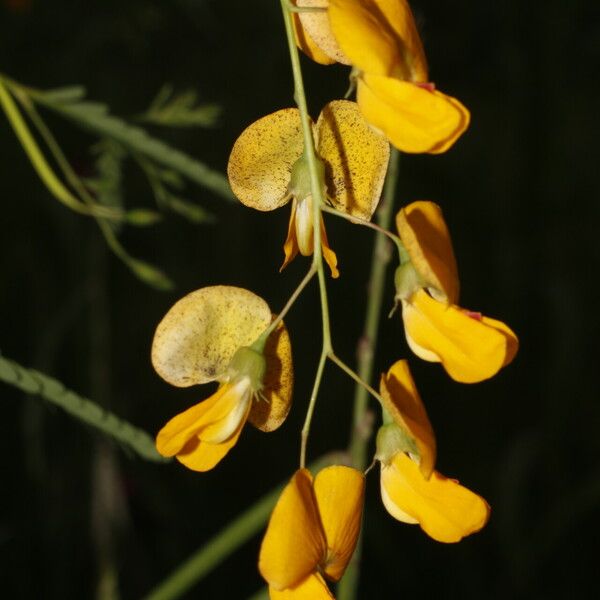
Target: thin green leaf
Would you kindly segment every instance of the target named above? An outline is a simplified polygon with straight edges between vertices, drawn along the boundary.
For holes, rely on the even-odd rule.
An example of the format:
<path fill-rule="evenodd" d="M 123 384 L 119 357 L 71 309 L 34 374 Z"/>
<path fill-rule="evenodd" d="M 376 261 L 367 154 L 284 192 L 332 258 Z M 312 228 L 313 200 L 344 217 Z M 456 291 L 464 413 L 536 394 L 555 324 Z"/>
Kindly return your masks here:
<path fill-rule="evenodd" d="M 157 163 L 180 173 L 196 183 L 213 191 L 229 201 L 234 199 L 226 176 L 184 153 L 149 135 L 144 129 L 130 124 L 121 119 L 109 114 L 108 108 L 104 105 L 87 101 L 65 102 L 58 102 L 46 96 L 44 92 L 30 92 L 33 99 L 54 111 L 103 137 L 109 137 L 120 143 L 130 151 L 141 154 Z"/>
<path fill-rule="evenodd" d="M 35 370 L 26 368 L 0 355 L 0 380 L 29 394 L 36 395 L 61 408 L 75 418 L 87 424 L 137 453 L 141 457 L 154 462 L 168 462 L 156 450 L 153 438 L 145 431 L 136 427 L 88 399 L 80 396 L 74 392 L 65 388 L 61 382 Z"/>

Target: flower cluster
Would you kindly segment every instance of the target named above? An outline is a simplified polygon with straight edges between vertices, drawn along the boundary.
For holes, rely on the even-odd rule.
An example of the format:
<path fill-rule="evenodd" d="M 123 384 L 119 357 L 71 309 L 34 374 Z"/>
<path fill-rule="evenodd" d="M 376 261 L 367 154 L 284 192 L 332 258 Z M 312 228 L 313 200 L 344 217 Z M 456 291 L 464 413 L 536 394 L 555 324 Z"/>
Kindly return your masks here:
<path fill-rule="evenodd" d="M 392 517 L 404 523 L 417 524 L 434 540 L 451 544 L 483 528 L 491 511 L 485 499 L 435 470 L 437 449 L 434 432 L 406 360 L 397 360 L 381 378 L 378 394 L 333 353 L 330 336 L 324 260 L 334 278 L 339 276 L 338 261 L 326 235 L 323 211 L 380 230 L 397 244 L 399 261 L 395 274 L 395 303 L 401 310 L 407 344 L 419 359 L 440 363 L 453 381 L 473 383 L 488 379 L 513 360 L 519 344 L 515 335 L 504 323 L 459 306 L 459 276 L 450 236 L 439 205 L 423 200 L 406 205 L 396 214 L 396 234 L 370 223 L 379 202 L 391 154 L 390 145 L 405 152 L 438 153 L 448 150 L 469 125 L 469 112 L 459 101 L 438 91 L 429 80 L 425 55 L 407 0 L 299 0 L 282 3 L 292 55 L 297 57 L 296 45 L 319 64 L 341 63 L 352 66 L 351 80 L 356 90 L 356 101 L 334 100 L 324 107 L 315 124 L 308 115 L 305 102 L 264 116 L 247 127 L 235 141 L 227 167 L 232 191 L 245 206 L 269 212 L 291 202 L 291 211 L 281 270 L 297 255 L 313 256 L 309 272 L 278 316 L 273 314 L 265 301 L 248 290 L 229 286 L 205 287 L 184 297 L 172 307 L 157 328 L 152 349 L 152 363 L 161 377 L 178 387 L 217 382 L 219 387 L 209 398 L 172 418 L 157 434 L 157 451 L 195 471 L 212 470 L 236 443 L 247 420 L 266 433 L 280 426 L 290 410 L 293 380 L 290 338 L 282 319 L 313 276 L 318 273 L 323 315 L 323 348 L 303 433 L 300 466 L 284 489 L 274 509 L 260 550 L 259 567 L 273 600 L 334 598 L 327 584 L 341 579 L 353 553 L 360 533 L 365 489 L 364 465 L 329 465 L 313 476 L 305 466 L 306 441 L 325 361 L 330 358 L 369 391 L 381 405 L 382 423 L 377 434 L 373 462 L 380 462 L 382 503 Z"/>

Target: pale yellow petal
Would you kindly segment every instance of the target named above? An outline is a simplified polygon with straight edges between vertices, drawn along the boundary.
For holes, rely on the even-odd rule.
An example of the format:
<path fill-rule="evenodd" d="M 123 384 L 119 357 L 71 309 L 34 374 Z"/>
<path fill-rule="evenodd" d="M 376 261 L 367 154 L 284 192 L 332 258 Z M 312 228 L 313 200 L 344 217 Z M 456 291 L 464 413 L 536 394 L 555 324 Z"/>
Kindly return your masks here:
<path fill-rule="evenodd" d="M 155 369 L 162 378 L 173 385 L 183 387 L 219 380 L 224 377 L 231 358 L 240 347 L 252 344 L 271 322 L 271 312 L 265 300 L 245 289 L 229 286 L 213 286 L 196 290 L 180 300 L 171 308 L 157 327 L 152 346 L 152 362 Z"/>
<path fill-rule="evenodd" d="M 459 283 L 458 272 L 450 235 L 440 207 L 435 203 L 427 201 L 417 201 L 406 206 L 399 211 L 396 217 L 396 223 L 400 237 L 409 255 L 412 264 L 435 298 L 453 304 L 458 302 L 459 290 Z"/>
<path fill-rule="evenodd" d="M 286 418 L 291 406 L 294 377 L 290 337 L 283 322 L 280 322 L 276 329 L 268 338 L 264 351 L 267 366 L 261 393 L 263 398 L 255 399 L 248 418 L 251 423 L 260 430 L 267 432 L 277 429 Z"/>
<path fill-rule="evenodd" d="M 386 135 L 392 144 L 400 150 L 409 153 L 439 153 L 447 150 L 462 134 L 468 126 L 470 117 L 466 108 L 459 102 L 437 91 L 430 91 L 416 84 L 391 78 L 364 73 L 358 80 L 357 101 L 362 112 L 368 122 Z"/>
<path fill-rule="evenodd" d="M 415 519 L 429 536 L 438 541 L 448 543 L 458 542 L 464 537 L 480 530 L 487 522 L 490 511 L 489 506 L 484 499 L 462 486 L 457 481 L 448 479 L 435 470 L 429 480 L 425 480 L 414 462 L 400 452 L 389 467 L 382 466 L 381 475 L 381 485 L 386 490 L 389 501 L 397 506 L 399 511 Z"/>
<path fill-rule="evenodd" d="M 335 64 L 336 60 L 330 57 L 322 51 L 302 26 L 299 16 L 296 12 L 293 16 L 293 21 L 294 33 L 297 45 L 307 56 L 316 62 L 325 65 Z"/>
<path fill-rule="evenodd" d="M 273 113 L 258 120 L 245 129 L 235 142 L 228 163 L 228 177 L 233 192 L 242 203 L 252 208 L 263 211 L 274 210 L 289 201 L 288 189 L 292 167 L 301 155 L 303 150 L 303 141 L 299 111 L 295 108 L 288 108 Z"/>
<path fill-rule="evenodd" d="M 242 421 L 232 436 L 225 441 L 219 444 L 212 444 L 203 442 L 196 437 L 190 440 L 186 445 L 176 456 L 178 461 L 191 470 L 199 472 L 205 472 L 215 467 L 237 442 L 244 426 L 244 422 Z"/>
<path fill-rule="evenodd" d="M 361 526 L 365 482 L 363 474 L 355 469 L 344 466 L 333 466 L 322 469 L 315 478 L 314 490 L 327 544 L 327 560 L 321 567 L 327 577 L 335 581 L 339 580 L 343 574 L 356 546 Z"/>
<path fill-rule="evenodd" d="M 401 509 L 400 507 L 391 500 L 386 488 L 383 484 L 384 479 L 382 475 L 380 479 L 380 489 L 382 501 L 387 511 L 392 517 L 401 522 L 408 524 L 418 524 L 418 520 L 414 518 Z M 391 466 L 385 467 L 381 464 L 382 474 L 384 468 L 391 468 Z"/>
<path fill-rule="evenodd" d="M 338 100 L 329 103 L 322 111 L 316 125 L 317 152 L 326 165 L 326 184 L 327 194 L 336 209 L 370 221 L 379 201 L 389 160 L 389 144 L 386 138 L 372 129 L 365 120 L 355 102 L 344 100 Z"/>
<path fill-rule="evenodd" d="M 508 328 L 501 329 L 488 325 L 482 320 L 470 317 L 466 312 L 454 305 L 447 305 L 432 298 L 423 290 L 418 290 L 408 302 L 403 302 L 402 314 L 407 337 L 420 347 L 436 355 L 450 376 L 457 381 L 465 383 L 473 383 L 492 377 L 506 364 L 508 359 L 514 356 L 516 338 L 507 333 Z"/>
<path fill-rule="evenodd" d="M 336 600 L 328 588 L 322 576 L 318 573 L 314 573 L 300 582 L 297 586 L 280 591 L 273 588 L 269 589 L 270 600 Z"/>
<path fill-rule="evenodd" d="M 309 50 L 313 50 L 311 44 L 305 41 L 310 40 L 320 51 L 319 58 L 322 54 L 329 58 L 330 62 L 338 62 L 344 64 L 350 64 L 349 60 L 341 50 L 332 32 L 329 19 L 327 12 L 304 12 L 298 14 L 300 22 L 305 33 L 304 41 Z M 300 7 L 314 7 L 325 8 L 329 5 L 327 0 L 296 0 L 296 5 Z M 300 45 L 301 48 L 306 51 L 305 45 Z M 316 58 L 307 52 L 308 55 L 317 60 Z M 317 61 L 326 64 L 330 64 L 320 60 Z"/>
<path fill-rule="evenodd" d="M 276 590 L 283 590 L 297 585 L 314 572 L 325 556 L 326 552 L 326 543 L 313 490 L 312 477 L 307 469 L 299 469 L 283 491 L 271 516 L 261 547 L 259 557 L 259 571 L 270 587 Z"/>
<path fill-rule="evenodd" d="M 434 433 L 424 405 L 417 390 L 406 360 L 400 360 L 395 363 L 386 374 L 381 376 L 380 389 L 385 408 L 392 417 L 397 425 L 403 429 L 415 441 L 419 454 L 419 467 L 423 476 L 429 478 L 434 468 L 436 457 L 436 442 Z"/>

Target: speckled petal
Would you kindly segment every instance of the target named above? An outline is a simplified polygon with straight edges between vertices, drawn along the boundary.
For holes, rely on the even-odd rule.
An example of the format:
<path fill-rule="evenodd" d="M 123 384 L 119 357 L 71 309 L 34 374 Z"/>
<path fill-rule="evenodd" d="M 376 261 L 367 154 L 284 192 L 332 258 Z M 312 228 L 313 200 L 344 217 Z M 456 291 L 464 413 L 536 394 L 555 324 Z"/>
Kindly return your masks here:
<path fill-rule="evenodd" d="M 264 351 L 267 367 L 261 392 L 263 397 L 254 400 L 248 419 L 254 426 L 263 431 L 268 432 L 277 429 L 286 418 L 291 406 L 294 377 L 290 337 L 284 324 L 280 322 L 278 326 L 268 339 Z"/>
<path fill-rule="evenodd" d="M 295 108 L 288 108 L 273 113 L 258 120 L 245 129 L 236 141 L 230 155 L 227 172 L 232 191 L 243 204 L 261 211 L 273 210 L 285 204 L 289 199 L 288 189 L 292 167 L 301 155 L 303 150 L 303 141 L 299 111 Z"/>
<path fill-rule="evenodd" d="M 337 61 L 324 53 L 314 41 L 303 27 L 298 14 L 292 14 L 295 38 L 297 45 L 309 58 L 320 64 L 327 65 L 333 64 Z"/>
<path fill-rule="evenodd" d="M 192 292 L 180 300 L 171 308 L 157 327 L 152 347 L 152 362 L 155 369 L 163 379 L 175 386 L 184 387 L 222 379 L 234 354 L 240 347 L 251 345 L 271 322 L 271 312 L 265 300 L 245 289 L 229 286 L 211 286 Z"/>
<path fill-rule="evenodd" d="M 369 221 L 376 208 L 380 198 L 389 159 L 389 144 L 386 138 L 372 129 L 365 120 L 355 102 L 340 100 L 329 103 L 322 111 L 316 124 L 317 151 L 326 164 L 326 186 L 328 196 L 337 209 Z"/>
<path fill-rule="evenodd" d="M 441 153 L 449 149 L 468 127 L 470 119 L 469 112 L 459 101 L 436 90 L 431 91 L 416 84 L 392 78 L 364 73 L 358 80 L 357 101 L 364 116 L 371 125 L 382 131 L 396 148 L 407 153 Z"/>
<path fill-rule="evenodd" d="M 459 283 L 458 272 L 450 235 L 442 214 L 441 208 L 437 204 L 427 201 L 417 201 L 406 206 L 399 211 L 396 217 L 396 223 L 399 235 L 409 255 L 412 263 L 422 280 L 426 282 L 430 292 L 436 299 L 453 304 L 458 302 L 459 290 Z"/>
<path fill-rule="evenodd" d="M 331 29 L 329 17 L 327 12 L 304 12 L 298 14 L 302 27 L 306 33 L 306 37 L 309 38 L 318 49 L 333 62 L 337 62 L 349 65 L 350 61 L 340 48 L 336 39 Z M 296 0 L 296 5 L 300 7 L 314 7 L 325 8 L 329 5 L 327 0 Z M 304 46 L 300 47 L 306 51 Z M 308 55 L 312 57 L 307 51 Z"/>
<path fill-rule="evenodd" d="M 400 360 L 395 363 L 386 374 L 382 375 L 380 385 L 380 390 L 385 409 L 389 412 L 396 424 L 413 438 L 419 451 L 419 467 L 424 478 L 428 479 L 433 471 L 436 458 L 436 443 L 435 436 L 424 405 L 417 390 L 406 360 Z"/>

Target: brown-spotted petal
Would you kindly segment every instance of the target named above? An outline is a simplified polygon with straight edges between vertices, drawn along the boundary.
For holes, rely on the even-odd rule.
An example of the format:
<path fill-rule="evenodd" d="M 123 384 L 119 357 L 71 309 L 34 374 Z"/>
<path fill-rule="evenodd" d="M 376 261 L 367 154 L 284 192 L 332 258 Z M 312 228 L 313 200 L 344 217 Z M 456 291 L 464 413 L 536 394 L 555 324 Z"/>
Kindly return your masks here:
<path fill-rule="evenodd" d="M 337 209 L 369 221 L 379 202 L 389 159 L 389 144 L 386 138 L 371 128 L 362 115 L 356 103 L 345 100 L 338 100 L 329 103 L 322 111 L 316 125 L 317 149 L 326 166 L 326 186 L 328 196 Z"/>
<path fill-rule="evenodd" d="M 233 192 L 242 203 L 252 208 L 263 211 L 270 211 L 284 205 L 289 199 L 288 187 L 293 166 L 303 152 L 303 141 L 300 114 L 296 108 L 287 108 L 268 115 L 256 121 L 246 128 L 236 141 L 231 152 L 227 169 L 229 181 Z"/>

